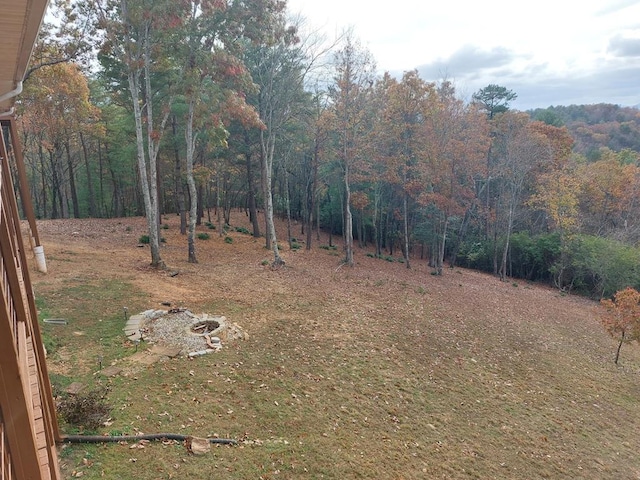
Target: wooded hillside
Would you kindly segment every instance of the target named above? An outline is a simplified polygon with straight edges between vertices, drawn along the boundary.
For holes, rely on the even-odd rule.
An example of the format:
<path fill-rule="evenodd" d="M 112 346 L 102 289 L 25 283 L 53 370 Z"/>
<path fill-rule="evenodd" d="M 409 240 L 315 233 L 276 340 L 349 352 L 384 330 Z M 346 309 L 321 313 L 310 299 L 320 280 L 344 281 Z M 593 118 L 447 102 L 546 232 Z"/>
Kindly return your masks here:
<path fill-rule="evenodd" d="M 576 290 L 600 298 L 627 286 L 639 287 L 640 231 L 638 204 L 640 135 L 638 110 L 610 105 L 555 107 L 526 113 L 512 110 L 509 104 L 518 94 L 500 85 L 489 85 L 464 102 L 450 81 L 422 78 L 413 70 L 398 78 L 376 72 L 375 60 L 350 33 L 331 44 L 305 31 L 304 26 L 288 17 L 285 1 L 269 0 L 182 2 L 135 0 L 88 2 L 59 2 L 60 23 L 45 27 L 19 104 L 18 115 L 36 213 L 42 219 L 146 215 L 153 266 L 162 267 L 160 225 L 161 214 L 178 213 L 189 262 L 198 262 L 194 226 L 207 222 L 223 230 L 233 208 L 245 208 L 254 237 L 263 236 L 277 266 L 283 263 L 278 245 L 293 244 L 300 235 L 289 228 L 284 239 L 275 235 L 274 215 L 303 225 L 304 248 L 312 249 L 319 228 L 344 248 L 346 264 L 352 265 L 355 246 L 373 245 L 377 257 L 402 255 L 407 269 L 417 260 L 427 261 L 437 275 L 443 274 L 446 262 L 492 272 L 504 279 L 509 276 L 549 282 L 564 290 Z"/>

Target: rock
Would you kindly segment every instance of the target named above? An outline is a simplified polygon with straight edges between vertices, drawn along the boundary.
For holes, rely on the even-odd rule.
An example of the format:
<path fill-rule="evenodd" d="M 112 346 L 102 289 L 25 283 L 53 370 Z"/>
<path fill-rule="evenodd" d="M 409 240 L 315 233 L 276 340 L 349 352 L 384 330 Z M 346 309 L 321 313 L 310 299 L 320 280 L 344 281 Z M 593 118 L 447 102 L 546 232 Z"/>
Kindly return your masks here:
<path fill-rule="evenodd" d="M 66 390 L 66 392 L 72 395 L 75 395 L 85 388 L 85 385 L 79 382 L 72 382 Z"/>
<path fill-rule="evenodd" d="M 190 437 L 187 441 L 187 447 L 190 453 L 192 453 L 195 455 L 204 455 L 210 451 L 210 444 L 208 439 L 204 438 L 194 437 Z"/>
<path fill-rule="evenodd" d="M 122 370 L 122 369 L 116 366 L 111 366 L 99 371 L 100 374 L 108 377 L 112 377 L 118 375 Z"/>

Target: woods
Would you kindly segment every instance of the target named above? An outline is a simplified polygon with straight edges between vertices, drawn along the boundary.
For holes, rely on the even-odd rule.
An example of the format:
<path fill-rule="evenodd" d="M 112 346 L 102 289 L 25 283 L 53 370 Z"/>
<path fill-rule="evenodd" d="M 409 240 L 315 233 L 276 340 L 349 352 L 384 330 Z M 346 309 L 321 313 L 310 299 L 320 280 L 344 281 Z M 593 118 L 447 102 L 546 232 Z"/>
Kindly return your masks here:
<path fill-rule="evenodd" d="M 254 237 L 264 236 L 275 266 L 285 264 L 280 251 L 295 239 L 304 239 L 308 249 L 318 228 L 342 238 L 343 262 L 352 267 L 362 248 L 373 246 L 377 257 L 400 255 L 407 268 L 417 261 L 428 262 L 436 276 L 444 274 L 446 262 L 492 272 L 504 280 L 509 276 L 553 283 L 559 288 L 601 298 L 627 286 L 640 287 L 638 203 L 640 118 L 636 110 L 610 105 L 556 107 L 518 113 L 508 105 L 518 94 L 498 85 L 489 85 L 466 99 L 448 79 L 424 79 L 414 70 L 397 77 L 376 71 L 375 60 L 350 33 L 334 43 L 313 38 L 300 20 L 289 17 L 286 2 L 278 0 L 212 0 L 181 2 L 134 0 L 87 2 L 58 1 L 66 36 L 54 25 L 44 26 L 35 58 L 43 60 L 29 74 L 17 111 L 36 215 L 40 218 L 116 217 L 141 214 L 147 218 L 153 266 L 163 268 L 160 229 L 162 215 L 181 215 L 187 261 L 197 262 L 195 231 L 203 219 L 223 229 L 234 222 L 230 212 L 240 210 L 251 218 Z M 288 238 L 276 238 L 273 216 L 289 219 Z"/>

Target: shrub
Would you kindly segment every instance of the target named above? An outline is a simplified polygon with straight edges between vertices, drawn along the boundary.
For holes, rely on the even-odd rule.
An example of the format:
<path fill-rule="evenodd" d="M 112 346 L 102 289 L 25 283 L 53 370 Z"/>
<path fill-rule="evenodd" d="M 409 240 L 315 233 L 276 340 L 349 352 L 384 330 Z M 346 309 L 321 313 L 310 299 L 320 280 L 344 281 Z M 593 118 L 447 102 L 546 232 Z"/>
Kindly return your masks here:
<path fill-rule="evenodd" d="M 107 403 L 106 398 L 108 390 L 105 386 L 97 389 L 86 392 L 80 392 L 75 395 L 67 395 L 58 405 L 58 412 L 63 419 L 68 423 L 89 430 L 97 430 L 108 417 L 113 408 Z"/>
<path fill-rule="evenodd" d="M 292 241 L 291 245 L 291 249 L 293 250 L 297 250 L 301 248 L 301 244 L 298 243 L 294 241 Z"/>
<path fill-rule="evenodd" d="M 243 227 L 235 227 L 235 231 L 240 233 L 247 234 L 251 234 L 251 233 L 247 228 Z"/>
<path fill-rule="evenodd" d="M 161 228 L 167 230 L 169 229 L 169 225 L 165 223 L 163 223 Z"/>
<path fill-rule="evenodd" d="M 208 240 L 210 237 L 211 236 L 207 233 L 203 232 L 197 234 L 197 238 L 201 240 Z"/>
<path fill-rule="evenodd" d="M 139 243 L 144 244 L 148 244 L 150 243 L 150 239 L 149 235 L 148 235 L 144 234 L 146 235 L 141 235 L 139 238 Z M 160 240 L 161 243 L 166 243 L 166 239 L 163 237 L 161 237 Z"/>
<path fill-rule="evenodd" d="M 224 242 L 228 244 L 232 244 L 233 242 L 233 238 L 228 236 L 227 235 L 224 239 Z"/>

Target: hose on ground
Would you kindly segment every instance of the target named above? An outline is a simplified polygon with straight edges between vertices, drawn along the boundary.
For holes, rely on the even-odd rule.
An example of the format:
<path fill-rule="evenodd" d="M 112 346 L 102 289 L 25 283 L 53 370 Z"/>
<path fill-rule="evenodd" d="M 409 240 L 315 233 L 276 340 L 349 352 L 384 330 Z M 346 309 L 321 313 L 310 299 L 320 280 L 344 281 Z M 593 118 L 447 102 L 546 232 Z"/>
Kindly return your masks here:
<path fill-rule="evenodd" d="M 115 442 L 128 441 L 151 440 L 173 440 L 184 441 L 193 437 L 188 435 L 165 433 L 157 434 L 129 435 L 101 436 L 103 435 L 62 435 L 61 440 L 65 443 L 94 443 Z M 208 438 L 209 444 L 237 445 L 237 440 L 222 438 Z"/>

